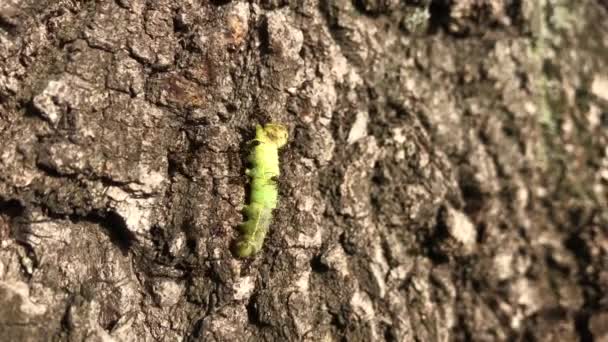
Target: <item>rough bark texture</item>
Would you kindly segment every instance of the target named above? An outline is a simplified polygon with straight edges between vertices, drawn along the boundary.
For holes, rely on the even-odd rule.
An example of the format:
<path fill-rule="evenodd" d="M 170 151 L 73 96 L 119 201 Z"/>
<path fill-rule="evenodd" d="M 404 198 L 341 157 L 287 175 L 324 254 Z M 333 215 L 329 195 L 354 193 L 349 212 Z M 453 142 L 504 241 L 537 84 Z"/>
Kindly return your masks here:
<path fill-rule="evenodd" d="M 246 341 L 458 341 L 471 340 L 608 341 L 608 6 L 606 1 L 431 0 L 261 0 L 248 2 L 207 0 L 0 0 L 0 341 Z M 281 200 L 262 252 L 254 258 L 239 261 L 229 252 L 246 198 L 245 158 L 255 123 L 282 122 L 290 128 L 290 141 L 282 153 Z"/>

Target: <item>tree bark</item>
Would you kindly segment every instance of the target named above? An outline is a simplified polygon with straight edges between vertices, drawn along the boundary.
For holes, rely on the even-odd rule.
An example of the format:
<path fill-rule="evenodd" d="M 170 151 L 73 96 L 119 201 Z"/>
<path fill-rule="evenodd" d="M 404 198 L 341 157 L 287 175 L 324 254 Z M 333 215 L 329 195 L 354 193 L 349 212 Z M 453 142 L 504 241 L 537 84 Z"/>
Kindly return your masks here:
<path fill-rule="evenodd" d="M 422 0 L 269 0 L 247 1 L 191 0 L 0 0 L 0 341 L 487 341 L 510 340 L 608 341 L 608 24 L 606 1 Z M 281 151 L 280 201 L 261 252 L 254 257 L 240 260 L 230 252 L 247 198 L 246 158 L 256 123 L 280 122 L 290 129 L 289 143 Z"/>

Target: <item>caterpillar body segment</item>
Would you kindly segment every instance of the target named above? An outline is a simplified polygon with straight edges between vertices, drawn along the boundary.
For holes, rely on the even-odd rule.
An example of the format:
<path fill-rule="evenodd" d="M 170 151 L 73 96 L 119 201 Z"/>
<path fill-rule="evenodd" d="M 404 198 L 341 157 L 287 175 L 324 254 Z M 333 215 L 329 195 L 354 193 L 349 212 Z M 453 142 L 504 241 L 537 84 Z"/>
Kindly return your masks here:
<path fill-rule="evenodd" d="M 236 254 L 240 257 L 246 257 L 256 254 L 262 247 L 264 239 L 266 235 L 272 219 L 272 209 L 255 204 L 249 204 L 244 210 L 249 219 L 238 226 L 241 233 L 240 237 L 236 244 Z"/>
<path fill-rule="evenodd" d="M 252 149 L 248 159 L 252 167 L 246 170 L 246 174 L 250 179 L 250 203 L 243 208 L 243 212 L 248 219 L 239 225 L 240 236 L 235 245 L 235 254 L 239 257 L 247 257 L 255 254 L 262 248 L 263 242 L 272 221 L 272 210 L 277 207 L 278 197 L 278 187 L 277 180 L 280 174 L 279 159 L 279 149 L 287 143 L 288 135 L 287 128 L 281 124 L 271 123 L 264 126 L 256 125 L 256 135 L 253 141 L 257 143 Z"/>

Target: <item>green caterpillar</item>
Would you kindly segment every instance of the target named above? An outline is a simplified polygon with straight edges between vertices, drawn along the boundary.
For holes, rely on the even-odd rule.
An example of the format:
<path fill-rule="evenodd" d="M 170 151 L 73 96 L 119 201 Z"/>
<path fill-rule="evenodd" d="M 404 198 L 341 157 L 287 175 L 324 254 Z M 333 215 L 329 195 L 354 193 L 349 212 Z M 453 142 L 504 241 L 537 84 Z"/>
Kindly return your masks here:
<path fill-rule="evenodd" d="M 264 126 L 256 125 L 256 135 L 252 142 L 258 143 L 253 148 L 247 160 L 252 164 L 252 168 L 246 170 L 246 175 L 250 177 L 251 181 L 250 203 L 244 207 L 243 212 L 247 216 L 247 220 L 239 225 L 240 236 L 235 245 L 234 252 L 239 257 L 248 257 L 258 252 L 261 248 L 272 219 L 272 210 L 276 208 L 278 199 L 278 186 L 276 180 L 280 174 L 278 150 L 287 143 L 288 135 L 287 128 L 281 124 L 269 123 Z"/>

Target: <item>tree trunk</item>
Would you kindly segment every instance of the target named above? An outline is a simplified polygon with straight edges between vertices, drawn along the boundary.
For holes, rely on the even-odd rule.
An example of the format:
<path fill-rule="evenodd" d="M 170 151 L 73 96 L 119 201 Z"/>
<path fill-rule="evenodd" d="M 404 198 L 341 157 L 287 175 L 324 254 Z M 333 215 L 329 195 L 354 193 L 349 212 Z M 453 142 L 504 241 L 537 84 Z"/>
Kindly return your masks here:
<path fill-rule="evenodd" d="M 187 0 L 0 0 L 0 341 L 492 341 L 509 340 L 574 341 L 608 341 L 608 2 L 604 1 L 424 0 L 268 0 L 246 1 Z M 236 259 L 231 250 L 248 196 L 247 158 L 257 123 L 280 122 L 288 127 L 290 138 L 280 155 L 279 203 L 262 250 L 252 258 Z"/>

